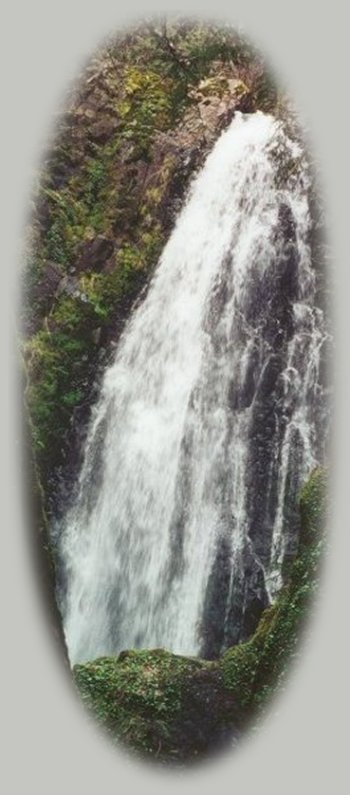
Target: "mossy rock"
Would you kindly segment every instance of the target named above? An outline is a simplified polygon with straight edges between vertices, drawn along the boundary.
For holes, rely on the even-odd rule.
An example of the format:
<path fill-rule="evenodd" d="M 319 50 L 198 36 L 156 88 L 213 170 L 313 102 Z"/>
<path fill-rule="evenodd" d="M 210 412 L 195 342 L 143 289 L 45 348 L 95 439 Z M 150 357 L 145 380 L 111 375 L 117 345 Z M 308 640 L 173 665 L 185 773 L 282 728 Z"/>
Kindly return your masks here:
<path fill-rule="evenodd" d="M 207 753 L 214 745 L 220 745 L 226 738 L 233 723 L 240 723 L 240 715 L 233 696 L 226 691 L 218 664 L 176 655 L 161 649 L 122 652 L 118 658 L 101 658 L 93 662 L 74 666 L 74 677 L 84 703 L 111 737 L 120 741 L 145 756 L 155 756 L 161 760 L 174 761 L 195 758 Z"/>

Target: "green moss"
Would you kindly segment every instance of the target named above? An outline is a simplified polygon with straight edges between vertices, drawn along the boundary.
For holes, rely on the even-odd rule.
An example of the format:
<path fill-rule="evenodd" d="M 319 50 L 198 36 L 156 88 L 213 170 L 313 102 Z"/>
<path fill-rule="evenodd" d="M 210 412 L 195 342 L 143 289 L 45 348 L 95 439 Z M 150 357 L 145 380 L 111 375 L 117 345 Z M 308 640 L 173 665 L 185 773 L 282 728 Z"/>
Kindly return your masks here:
<path fill-rule="evenodd" d="M 327 485 L 326 471 L 320 468 L 316 468 L 302 489 L 300 497 L 300 508 L 302 525 L 300 541 L 302 545 L 307 545 L 319 539 L 324 520 L 325 508 L 325 497 Z"/>
<path fill-rule="evenodd" d="M 174 734 L 177 730 L 177 721 L 182 712 L 183 706 L 185 684 L 192 675 L 210 664 L 195 659 L 174 655 L 162 649 L 147 651 L 138 651 L 124 652 L 117 658 L 101 658 L 93 662 L 74 666 L 74 678 L 84 703 L 111 737 L 131 744 L 134 749 L 147 754 L 153 754 L 162 747 L 162 752 L 170 753 L 174 743 Z"/>
<path fill-rule="evenodd" d="M 47 461 L 47 456 L 52 454 L 52 445 L 56 446 L 62 444 L 62 435 L 66 428 L 67 422 L 67 415 L 70 416 L 71 410 L 80 400 L 83 393 L 80 385 L 84 377 L 84 356 L 87 350 L 87 341 L 78 337 L 75 338 L 62 332 L 53 334 L 47 331 L 39 331 L 26 346 L 25 351 L 29 376 L 29 384 L 26 391 L 26 397 L 32 420 L 34 443 L 37 454 L 42 462 Z"/>

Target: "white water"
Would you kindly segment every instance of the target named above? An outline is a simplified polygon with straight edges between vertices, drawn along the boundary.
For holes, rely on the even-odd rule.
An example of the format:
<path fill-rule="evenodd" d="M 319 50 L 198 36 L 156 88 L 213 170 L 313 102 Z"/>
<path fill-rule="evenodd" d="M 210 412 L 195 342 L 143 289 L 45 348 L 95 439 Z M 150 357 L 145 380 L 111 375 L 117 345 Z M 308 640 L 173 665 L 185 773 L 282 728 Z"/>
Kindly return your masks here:
<path fill-rule="evenodd" d="M 247 558 L 263 576 L 270 599 L 281 584 L 281 568 L 289 536 L 284 531 L 285 498 L 294 445 L 298 444 L 298 476 L 301 483 L 316 461 L 319 350 L 324 337 L 322 313 L 314 307 L 314 281 L 306 239 L 310 222 L 306 195 L 307 179 L 298 147 L 287 140 L 274 119 L 259 113 L 246 117 L 238 115 L 221 136 L 192 185 L 189 196 L 159 262 L 144 302 L 135 310 L 120 341 L 114 363 L 106 370 L 98 403 L 93 410 L 76 501 L 66 516 L 59 545 L 68 584 L 62 602 L 65 631 L 72 664 L 133 647 L 166 647 L 178 653 L 198 654 L 201 647 L 210 578 L 221 542 L 225 543 L 225 567 L 229 569 L 221 621 L 226 632 L 232 620 L 232 605 L 244 615 L 247 592 L 245 584 Z M 269 310 L 269 283 L 264 281 L 286 256 L 287 245 L 292 246 L 299 290 L 286 310 L 293 328 L 281 347 L 275 325 L 271 333 L 270 320 L 276 325 L 274 306 Z M 263 439 L 265 419 L 259 426 L 259 399 L 264 411 L 274 411 L 274 392 L 260 399 L 262 379 L 276 346 L 283 361 L 278 377 L 283 386 L 282 407 L 268 441 Z M 264 519 L 256 540 L 250 525 L 250 506 L 254 489 L 252 478 L 266 476 L 267 487 L 259 510 Z M 276 184 L 278 156 L 296 163 L 295 174 L 282 189 Z M 284 242 L 279 215 L 281 206 L 288 206 L 295 232 L 294 244 Z M 260 452 L 255 462 L 254 437 Z M 264 521 L 271 536 L 264 540 Z M 283 407 L 289 406 L 288 421 Z"/>

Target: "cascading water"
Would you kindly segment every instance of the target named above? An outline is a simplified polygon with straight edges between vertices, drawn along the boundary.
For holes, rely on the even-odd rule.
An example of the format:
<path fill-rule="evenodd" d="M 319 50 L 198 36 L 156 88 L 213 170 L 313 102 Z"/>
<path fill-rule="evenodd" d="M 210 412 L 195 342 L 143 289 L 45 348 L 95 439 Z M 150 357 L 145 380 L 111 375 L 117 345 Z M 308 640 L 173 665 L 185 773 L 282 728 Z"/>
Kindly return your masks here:
<path fill-rule="evenodd" d="M 59 543 L 67 584 L 60 602 L 71 662 L 84 661 L 132 647 L 165 647 L 177 653 L 214 657 L 226 646 L 246 638 L 281 585 L 284 562 L 295 553 L 298 535 L 297 490 L 322 453 L 319 443 L 325 408 L 319 372 L 322 345 L 326 337 L 322 312 L 315 304 L 315 276 L 311 266 L 308 239 L 310 224 L 307 196 L 308 178 L 300 147 L 288 139 L 278 121 L 258 112 L 248 116 L 237 115 L 215 145 L 191 187 L 188 198 L 161 257 L 144 302 L 134 312 L 119 343 L 115 360 L 105 373 L 99 400 L 93 411 L 75 503 L 66 516 Z"/>

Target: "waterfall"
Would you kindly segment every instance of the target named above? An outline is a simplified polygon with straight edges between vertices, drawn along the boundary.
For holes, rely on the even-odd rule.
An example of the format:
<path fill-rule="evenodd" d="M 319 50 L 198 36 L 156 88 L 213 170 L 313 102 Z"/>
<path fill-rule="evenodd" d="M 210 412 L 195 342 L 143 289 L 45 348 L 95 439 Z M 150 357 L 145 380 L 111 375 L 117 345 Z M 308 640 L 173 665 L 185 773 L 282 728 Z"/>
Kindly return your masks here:
<path fill-rule="evenodd" d="M 90 423 L 76 497 L 60 529 L 59 552 L 65 571 L 66 587 L 60 599 L 71 662 L 83 661 L 135 647 L 165 647 L 176 653 L 213 657 L 227 646 L 245 638 L 254 630 L 262 610 L 273 600 L 282 584 L 284 565 L 295 554 L 298 537 L 297 495 L 303 480 L 322 455 L 321 437 L 325 411 L 324 391 L 319 373 L 322 347 L 327 335 L 322 312 L 315 302 L 315 275 L 311 266 L 308 239 L 311 225 L 307 197 L 309 178 L 301 147 L 287 137 L 280 122 L 260 112 L 245 116 L 237 113 L 229 128 L 223 132 L 191 186 L 186 201 L 161 256 L 144 301 L 133 312 L 120 341 L 113 363 L 107 368 Z"/>

